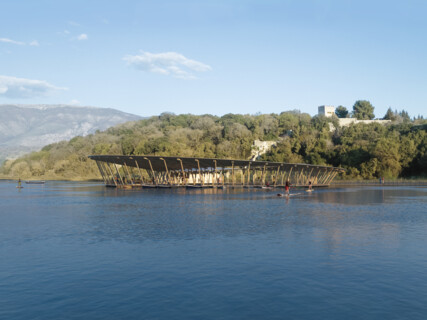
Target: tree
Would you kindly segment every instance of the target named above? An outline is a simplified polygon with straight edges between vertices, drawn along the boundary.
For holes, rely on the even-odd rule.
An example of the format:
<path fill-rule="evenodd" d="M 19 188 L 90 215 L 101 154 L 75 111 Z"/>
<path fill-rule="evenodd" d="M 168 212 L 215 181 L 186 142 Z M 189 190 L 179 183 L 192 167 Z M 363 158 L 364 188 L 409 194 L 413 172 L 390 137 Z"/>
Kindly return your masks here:
<path fill-rule="evenodd" d="M 392 111 L 393 110 L 389 107 L 384 117 L 382 118 L 385 120 L 390 120 L 395 121 L 396 119 L 396 114 Z"/>
<path fill-rule="evenodd" d="M 374 112 L 374 108 L 370 102 L 366 100 L 360 100 L 356 101 L 353 107 L 353 116 L 359 120 L 372 120 L 375 116 L 373 112 Z"/>
<path fill-rule="evenodd" d="M 340 105 L 336 108 L 335 113 L 336 114 L 338 118 L 347 118 L 348 116 L 348 111 L 346 107 Z"/>

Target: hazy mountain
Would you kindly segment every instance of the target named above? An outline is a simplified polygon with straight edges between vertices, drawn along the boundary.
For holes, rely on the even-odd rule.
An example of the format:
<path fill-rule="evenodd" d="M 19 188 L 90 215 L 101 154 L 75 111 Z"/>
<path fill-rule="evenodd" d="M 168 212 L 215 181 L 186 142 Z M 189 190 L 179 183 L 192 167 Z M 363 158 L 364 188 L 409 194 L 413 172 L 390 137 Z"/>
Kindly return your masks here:
<path fill-rule="evenodd" d="M 66 105 L 0 105 L 0 163 L 5 159 L 19 156 L 27 152 L 38 150 L 45 145 L 63 140 L 67 140 L 77 136 L 84 136 L 93 133 L 97 130 L 104 130 L 120 123 L 142 119 L 139 116 L 122 112 L 111 108 L 81 107 Z"/>

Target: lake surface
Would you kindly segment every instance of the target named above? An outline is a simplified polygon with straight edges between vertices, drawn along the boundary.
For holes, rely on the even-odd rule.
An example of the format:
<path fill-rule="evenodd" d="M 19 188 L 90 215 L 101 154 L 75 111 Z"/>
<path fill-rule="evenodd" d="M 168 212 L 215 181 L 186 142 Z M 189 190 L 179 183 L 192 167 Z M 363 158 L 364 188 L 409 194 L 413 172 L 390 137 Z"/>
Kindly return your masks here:
<path fill-rule="evenodd" d="M 254 190 L 140 190 L 128 191 L 109 189 L 98 183 L 48 182 L 44 185 L 25 185 L 21 191 L 15 188 L 16 183 L 4 181 L 0 183 L 0 319 L 409 319 L 427 319 L 427 187 L 367 187 L 316 189 L 312 194 L 292 189 L 296 195 L 288 199 L 276 197 L 276 191 Z"/>

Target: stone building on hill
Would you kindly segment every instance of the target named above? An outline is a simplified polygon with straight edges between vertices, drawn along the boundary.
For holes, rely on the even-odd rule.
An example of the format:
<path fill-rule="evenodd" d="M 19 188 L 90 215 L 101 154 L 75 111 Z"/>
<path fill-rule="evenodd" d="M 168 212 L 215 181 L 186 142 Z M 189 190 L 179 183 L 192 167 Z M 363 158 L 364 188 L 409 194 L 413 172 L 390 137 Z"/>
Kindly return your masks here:
<path fill-rule="evenodd" d="M 391 120 L 381 120 L 377 119 L 373 120 L 359 120 L 356 118 L 338 118 L 339 125 L 342 127 L 343 126 L 348 126 L 352 124 L 363 123 L 367 124 L 374 123 L 378 123 L 382 124 L 391 123 Z M 335 107 L 333 106 L 329 106 L 323 105 L 318 107 L 318 115 L 322 115 L 327 117 L 331 117 L 336 116 L 335 113 Z"/>

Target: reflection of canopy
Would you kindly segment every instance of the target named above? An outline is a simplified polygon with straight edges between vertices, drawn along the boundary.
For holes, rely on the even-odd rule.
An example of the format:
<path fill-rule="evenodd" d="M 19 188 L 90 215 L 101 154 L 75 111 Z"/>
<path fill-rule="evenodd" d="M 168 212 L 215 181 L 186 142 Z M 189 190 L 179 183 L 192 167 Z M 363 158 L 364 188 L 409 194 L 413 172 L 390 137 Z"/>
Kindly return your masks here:
<path fill-rule="evenodd" d="M 215 167 L 220 168 L 246 168 L 250 165 L 251 169 L 259 168 L 260 169 L 286 171 L 290 170 L 292 168 L 301 170 L 302 169 L 315 169 L 312 171 L 324 171 L 335 172 L 345 171 L 341 168 L 304 164 L 295 164 L 276 162 L 261 161 L 241 160 L 217 159 L 211 158 L 195 158 L 177 157 L 155 156 L 134 156 L 112 155 L 93 155 L 88 158 L 98 161 L 123 165 L 125 164 L 129 167 L 138 167 L 142 169 L 149 170 L 153 169 L 154 171 L 161 172 L 169 170 L 191 170 L 195 169 L 210 170 Z"/>

